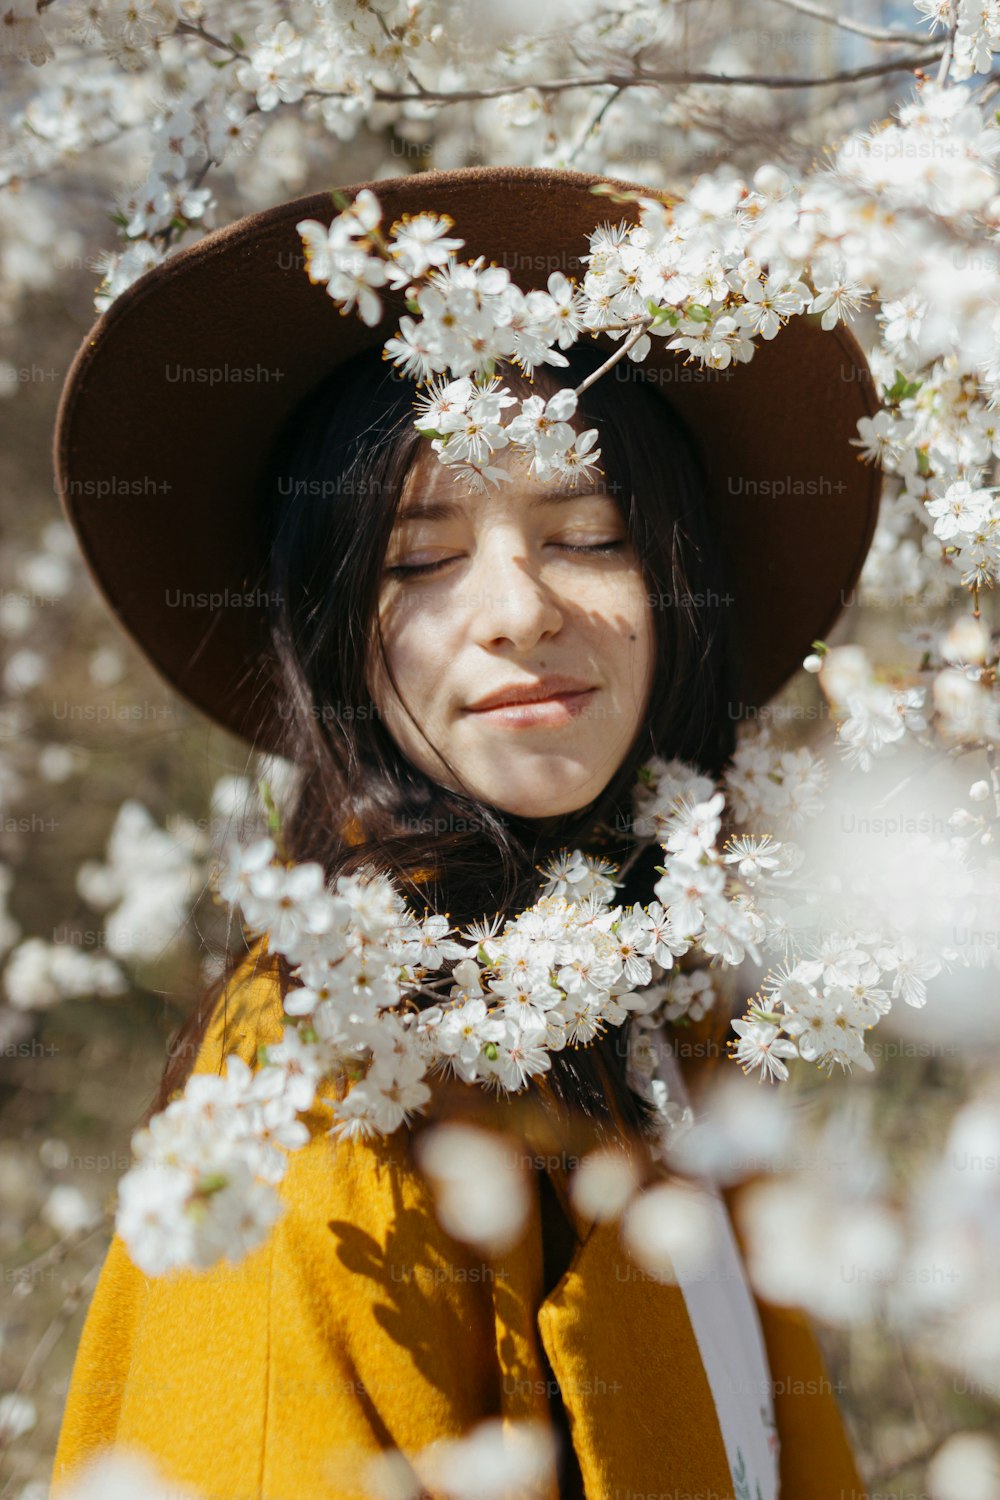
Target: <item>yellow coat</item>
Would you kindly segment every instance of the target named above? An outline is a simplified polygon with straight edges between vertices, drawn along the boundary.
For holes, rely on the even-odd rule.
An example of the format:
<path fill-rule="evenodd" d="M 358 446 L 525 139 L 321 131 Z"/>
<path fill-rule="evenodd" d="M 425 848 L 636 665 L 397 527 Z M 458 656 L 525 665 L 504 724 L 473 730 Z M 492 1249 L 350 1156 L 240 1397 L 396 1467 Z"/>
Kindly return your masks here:
<path fill-rule="evenodd" d="M 53 1470 L 53 1500 L 82 1461 L 106 1444 L 145 1449 L 170 1479 L 216 1500 L 363 1500 L 363 1462 L 383 1448 L 399 1447 L 420 1475 L 420 1450 L 438 1437 L 457 1437 L 490 1415 L 551 1421 L 547 1393 L 554 1372 L 566 1409 L 588 1500 L 650 1496 L 735 1500 L 711 1393 L 679 1288 L 639 1274 L 620 1246 L 616 1222 L 594 1222 L 558 1284 L 544 1297 L 541 1219 L 537 1181 L 527 1230 L 513 1248 L 492 1258 L 452 1240 L 438 1224 L 431 1189 L 394 1137 L 374 1145 L 330 1140 L 328 1105 L 309 1114 L 311 1143 L 291 1154 L 280 1192 L 287 1209 L 264 1244 L 238 1264 L 150 1279 L 134 1265 L 115 1234 L 89 1309 L 75 1362 Z M 781 1456 L 782 1500 L 865 1500 L 830 1381 L 806 1318 L 757 1300 L 772 1374 Z M 232 1050 L 253 1067 L 258 1044 L 280 1036 L 283 1003 L 270 958 L 253 967 L 254 949 L 229 985 L 228 1029 L 219 1008 L 197 1058 L 196 1071 L 216 1070 Z M 484 1091 L 461 1085 L 474 1113 L 483 1110 Z M 533 1493 L 530 1500 L 560 1500 L 555 1480 Z"/>

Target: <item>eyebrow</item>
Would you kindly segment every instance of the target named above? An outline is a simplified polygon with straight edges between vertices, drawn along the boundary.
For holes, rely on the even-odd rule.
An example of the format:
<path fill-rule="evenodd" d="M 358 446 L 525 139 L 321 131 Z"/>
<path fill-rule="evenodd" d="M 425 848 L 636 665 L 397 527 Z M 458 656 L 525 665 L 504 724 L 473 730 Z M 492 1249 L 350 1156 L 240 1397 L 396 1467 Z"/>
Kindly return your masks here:
<path fill-rule="evenodd" d="M 407 504 L 398 511 L 398 520 L 424 519 L 429 520 L 447 519 L 462 513 L 464 507 L 456 502 L 444 500 L 424 500 Z M 528 504 L 528 510 L 536 510 L 549 505 L 565 504 L 570 501 L 593 497 L 614 499 L 607 491 L 563 488 L 533 497 Z"/>

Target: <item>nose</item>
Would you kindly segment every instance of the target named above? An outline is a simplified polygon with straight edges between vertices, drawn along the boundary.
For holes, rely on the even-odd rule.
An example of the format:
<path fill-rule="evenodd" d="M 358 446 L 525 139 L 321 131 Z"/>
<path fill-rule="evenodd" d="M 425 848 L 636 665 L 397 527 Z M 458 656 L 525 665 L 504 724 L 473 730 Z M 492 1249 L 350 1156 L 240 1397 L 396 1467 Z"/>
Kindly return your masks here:
<path fill-rule="evenodd" d="M 540 638 L 558 632 L 563 622 L 563 612 L 553 591 L 540 575 L 540 564 L 532 560 L 529 546 L 522 533 L 499 526 L 481 533 L 477 543 L 470 584 L 475 602 L 475 638 L 478 644 L 492 646 L 507 640 L 520 651 L 529 651 Z"/>

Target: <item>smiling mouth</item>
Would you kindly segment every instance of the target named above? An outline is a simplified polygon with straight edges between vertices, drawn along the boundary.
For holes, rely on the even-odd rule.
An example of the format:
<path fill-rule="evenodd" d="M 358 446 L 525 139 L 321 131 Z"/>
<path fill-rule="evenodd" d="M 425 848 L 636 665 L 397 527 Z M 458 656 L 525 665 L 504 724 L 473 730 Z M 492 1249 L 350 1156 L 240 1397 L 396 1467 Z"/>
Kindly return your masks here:
<path fill-rule="evenodd" d="M 577 716 L 583 709 L 587 700 L 596 692 L 596 688 L 552 694 L 548 697 L 525 702 L 508 702 L 481 709 L 472 709 L 467 712 L 501 723 L 512 725 L 531 725 L 562 724 Z"/>

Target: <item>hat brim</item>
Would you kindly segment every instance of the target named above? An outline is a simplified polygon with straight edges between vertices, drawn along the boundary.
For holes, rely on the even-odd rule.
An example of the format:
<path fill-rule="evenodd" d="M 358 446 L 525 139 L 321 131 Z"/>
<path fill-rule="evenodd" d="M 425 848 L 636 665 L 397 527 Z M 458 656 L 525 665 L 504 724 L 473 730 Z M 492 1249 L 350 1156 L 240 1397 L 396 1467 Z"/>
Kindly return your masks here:
<path fill-rule="evenodd" d="M 310 217 L 328 224 L 338 210 L 326 190 L 246 216 L 167 258 L 130 285 L 98 319 L 73 358 L 57 411 L 53 450 L 57 490 L 92 574 L 118 620 L 165 680 L 214 721 L 266 751 L 278 747 L 271 673 L 258 668 L 273 659 L 260 583 L 268 544 L 250 498 L 285 416 L 334 366 L 393 333 L 404 308 L 400 294 L 382 293 L 386 317 L 375 329 L 341 310 L 306 274 L 297 222 Z M 875 530 L 882 475 L 851 446 L 859 418 L 874 415 L 880 404 L 863 352 L 846 326 L 822 329 L 817 315 L 794 315 L 772 340 L 757 339 L 752 360 L 715 373 L 657 339 L 642 366 L 692 429 L 707 468 L 711 517 L 724 557 L 749 671 L 748 707 L 765 704 L 799 667 L 813 640 L 825 636 L 848 602 Z M 524 167 L 475 167 L 415 174 L 343 187 L 348 199 L 369 186 L 382 202 L 386 227 L 405 212 L 447 212 L 465 246 L 457 255 L 503 265 L 521 288 L 544 287 L 552 269 L 583 280 L 589 235 L 599 223 L 638 219 L 638 206 L 589 192 L 598 181 L 649 196 L 649 187 L 591 174 Z"/>

